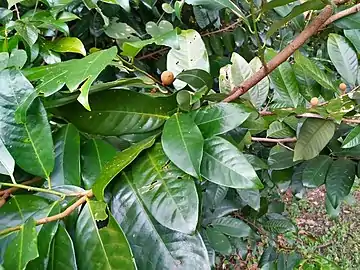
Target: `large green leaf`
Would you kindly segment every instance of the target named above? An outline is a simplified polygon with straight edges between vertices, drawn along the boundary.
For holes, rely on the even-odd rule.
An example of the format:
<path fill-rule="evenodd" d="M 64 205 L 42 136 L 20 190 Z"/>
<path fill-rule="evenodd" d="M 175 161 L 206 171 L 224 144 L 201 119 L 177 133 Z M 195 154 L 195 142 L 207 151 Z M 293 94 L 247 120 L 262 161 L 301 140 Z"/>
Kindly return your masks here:
<path fill-rule="evenodd" d="M 69 125 L 64 126 L 56 133 L 54 138 L 55 150 L 55 166 L 53 171 L 50 176 L 53 185 L 70 185 L 81 186 L 80 169 L 80 136 L 78 130 L 71 124 L 67 124 Z"/>
<path fill-rule="evenodd" d="M 75 59 L 51 65 L 41 66 L 23 70 L 23 74 L 31 81 L 40 81 L 36 88 L 38 92 L 44 93 L 46 97 L 58 92 L 65 84 L 71 93 L 79 89 L 81 93 L 79 94 L 78 101 L 89 111 L 90 107 L 88 99 L 88 95 L 90 87 L 102 70 L 108 65 L 109 65 L 116 55 L 117 51 L 116 47 L 111 47 L 110 49 L 99 51 L 91 54 L 81 59 Z"/>
<path fill-rule="evenodd" d="M 171 163 L 170 163 L 160 144 L 157 144 L 136 161 L 132 167 L 132 182 L 144 204 L 156 220 L 162 225 L 173 230 L 189 234 L 194 232 L 196 228 L 198 220 L 198 214 L 199 202 L 195 184 L 192 178 L 184 173 Z M 123 182 L 125 177 L 127 175 L 123 175 Z"/>
<path fill-rule="evenodd" d="M 297 107 L 302 101 L 302 96 L 300 95 L 300 91 L 298 83 L 294 72 L 289 62 L 284 62 L 275 69 L 270 75 L 271 80 L 274 85 L 276 93 L 277 93 L 276 100 L 287 105 L 291 107 Z M 268 61 L 277 55 L 275 51 L 271 49 L 266 49 L 266 60 Z"/>
<path fill-rule="evenodd" d="M 246 158 L 234 145 L 222 138 L 216 136 L 206 140 L 205 139 L 203 160 L 201 166 L 201 175 L 206 179 L 217 184 L 224 186 L 241 189 L 261 189 L 263 186 L 252 166 L 249 163 Z"/>
<path fill-rule="evenodd" d="M 281 170 L 286 169 L 292 167 L 296 164 L 293 160 L 294 153 L 291 151 L 279 145 L 275 145 L 270 151 L 269 157 L 268 158 L 268 162 L 270 169 L 277 170 Z"/>
<path fill-rule="evenodd" d="M 353 161 L 349 160 L 342 159 L 338 159 L 332 163 L 326 177 L 326 185 L 327 197 L 331 203 L 335 210 L 341 202 L 350 192 L 354 182 L 356 169 L 356 165 Z"/>
<path fill-rule="evenodd" d="M 134 186 L 131 174 L 127 174 L 123 173 L 122 181 L 119 181 L 113 192 L 114 195 L 111 202 L 111 211 L 123 230 L 129 241 L 132 248 L 137 266 L 139 270 L 178 269 L 176 268 L 199 270 L 210 270 L 210 267 L 206 248 L 198 232 L 190 235 L 170 230 L 157 223 L 146 209 L 138 191 Z"/>
<path fill-rule="evenodd" d="M 0 135 L 5 145 L 19 166 L 24 170 L 32 174 L 48 178 L 54 166 L 54 161 L 53 144 L 50 127 L 45 109 L 39 99 L 35 99 L 27 111 L 26 121 L 19 123 L 15 121 L 15 112 L 20 105 L 33 93 L 34 89 L 27 79 L 17 70 L 4 70 L 0 72 L 0 84 L 1 88 L 0 99 Z"/>
<path fill-rule="evenodd" d="M 245 189 L 237 189 L 237 193 L 238 193 L 242 201 L 252 208 L 257 211 L 259 211 L 260 207 L 260 194 L 259 190 Z"/>
<path fill-rule="evenodd" d="M 306 162 L 306 164 L 302 173 L 302 182 L 305 187 L 311 188 L 315 188 L 320 186 L 324 184 L 325 180 L 328 170 L 332 163 L 332 159 L 327 156 L 321 155 L 319 156 Z"/>
<path fill-rule="evenodd" d="M 91 139 L 84 144 L 81 149 L 81 156 L 82 164 L 81 162 L 82 172 L 82 178 L 86 189 L 90 189 L 93 185 L 103 169 L 103 168 L 107 162 L 111 161 L 116 154 L 116 150 L 113 146 L 106 142 L 100 139 Z"/>
<path fill-rule="evenodd" d="M 0 174 L 9 175 L 14 183 L 15 181 L 14 176 L 13 176 L 15 164 L 15 162 L 13 158 L 9 152 L 1 139 L 0 137 Z"/>
<path fill-rule="evenodd" d="M 274 122 L 270 124 L 269 128 L 267 131 L 267 137 L 276 138 L 281 138 L 294 137 L 295 135 L 294 131 L 287 125 L 285 123 L 278 121 L 274 121 Z"/>
<path fill-rule="evenodd" d="M 112 179 L 118 174 L 127 166 L 145 149 L 150 147 L 154 144 L 156 136 L 152 136 L 139 142 L 124 150 L 118 153 L 109 161 L 103 166 L 99 175 L 97 178 L 95 183 L 92 188 L 94 194 L 98 200 L 104 200 L 104 193 L 105 189 Z"/>
<path fill-rule="evenodd" d="M 251 228 L 243 221 L 239 219 L 226 216 L 228 217 L 221 217 L 214 220 L 213 220 L 211 224 L 214 228 L 227 235 L 235 237 L 249 237 L 252 232 Z"/>
<path fill-rule="evenodd" d="M 77 219 L 74 243 L 75 249 L 77 254 L 82 254 L 81 256 L 77 256 L 77 262 L 80 270 L 85 269 L 136 269 L 128 242 L 123 232 L 112 215 L 106 213 L 106 204 L 102 202 L 90 201 L 85 206 Z M 109 216 L 109 220 L 106 226 L 99 229 L 97 226 L 97 221 L 102 221 L 107 219 Z"/>
<path fill-rule="evenodd" d="M 222 254 L 223 255 L 230 255 L 232 251 L 231 243 L 229 241 L 228 237 L 226 237 L 223 233 L 216 229 L 210 227 L 206 229 L 206 235 L 211 247 L 216 251 Z"/>
<path fill-rule="evenodd" d="M 351 41 L 352 44 L 355 48 L 358 54 L 359 52 L 360 54 L 360 30 L 358 29 L 350 29 L 348 30 L 344 30 L 344 34 L 347 38 L 347 39 Z"/>
<path fill-rule="evenodd" d="M 77 269 L 77 265 L 76 260 L 74 246 L 70 236 L 66 230 L 62 225 L 59 225 L 55 235 L 52 241 L 51 246 L 47 270 L 72 270 Z"/>
<path fill-rule="evenodd" d="M 339 19 L 340 20 L 337 20 L 333 23 L 338 27 L 344 29 L 360 29 L 360 13 L 358 12 L 349 15 Z"/>
<path fill-rule="evenodd" d="M 312 97 L 317 97 L 320 95 L 321 85 L 314 80 L 313 78 L 308 75 L 305 69 L 306 67 L 303 65 L 298 64 L 300 63 L 296 63 L 292 66 L 293 68 L 300 88 L 300 92 L 307 101 L 310 101 Z"/>
<path fill-rule="evenodd" d="M 294 55 L 295 59 L 295 62 L 302 67 L 302 71 L 307 75 L 314 79 L 317 82 L 326 89 L 329 89 L 335 92 L 337 91 L 337 88 L 331 78 L 324 73 L 312 60 L 308 58 L 303 55 L 298 51 L 296 51 Z"/>
<path fill-rule="evenodd" d="M 92 94 L 90 97 L 90 102 L 92 105 L 92 111 L 85 110 L 81 105 L 75 102 L 58 108 L 56 112 L 72 123 L 81 131 L 89 133 L 110 136 L 118 136 L 123 134 L 142 133 L 152 131 L 162 126 L 169 117 L 170 112 L 176 108 L 176 100 L 174 95 L 166 97 L 162 97 L 154 98 L 148 95 L 127 90 L 115 90 Z"/>
<path fill-rule="evenodd" d="M 323 149 L 328 143 L 333 136 L 335 131 L 335 124 L 331 121 L 321 119 L 307 118 L 303 124 L 300 131 L 298 140 L 295 147 L 294 154 L 294 161 L 301 160 L 308 160 L 313 158 L 317 156 Z"/>
<path fill-rule="evenodd" d="M 251 110 L 243 104 L 229 103 L 216 103 L 211 105 L 201 108 L 195 111 L 191 112 L 191 116 L 200 129 L 202 134 L 207 138 L 217 135 L 225 133 L 239 126 L 250 116 Z"/>
<path fill-rule="evenodd" d="M 357 55 L 355 51 L 344 37 L 333 33 L 329 35 L 327 43 L 327 50 L 330 58 L 336 69 L 343 78 L 349 83 L 354 86 L 356 82 L 358 69 L 358 60 Z"/>
<path fill-rule="evenodd" d="M 189 114 L 181 114 L 175 113 L 165 124 L 162 137 L 162 145 L 165 153 L 174 164 L 185 172 L 195 177 L 200 177 L 200 165 L 202 160 L 204 139 L 199 129 Z"/>
<path fill-rule="evenodd" d="M 34 219 L 30 218 L 25 224 L 21 225 L 20 229 L 17 234 L 15 238 L 10 242 L 5 251 L 4 258 L 4 265 L 3 263 L 5 269 L 25 269 L 26 265 L 32 260 L 39 256 L 37 246 L 37 241 L 36 224 Z"/>
<path fill-rule="evenodd" d="M 69 52 L 83 54 L 81 55 L 86 56 L 86 51 L 82 42 L 78 38 L 74 37 L 64 37 L 47 44 L 48 48 L 56 52 L 66 53 Z"/>
<path fill-rule="evenodd" d="M 184 71 L 177 75 L 176 79 L 178 79 L 188 84 L 192 87 L 196 89 L 200 89 L 205 86 L 209 89 L 211 89 L 213 85 L 213 79 L 211 75 L 207 72 L 201 69 L 191 69 L 193 70 L 188 70 Z"/>
<path fill-rule="evenodd" d="M 267 76 L 258 83 L 251 89 L 248 92 L 250 96 L 250 99 L 253 104 L 256 108 L 261 108 L 261 107 L 265 102 L 268 96 L 270 86 L 270 82 L 268 76 Z M 251 60 L 249 64 L 251 68 L 253 73 L 255 73 L 261 69 L 263 65 L 259 57 L 256 57 Z"/>
<path fill-rule="evenodd" d="M 351 131 L 346 137 L 343 142 L 342 147 L 343 148 L 351 148 L 356 146 L 360 144 L 360 126 L 356 126 L 355 128 L 351 130 Z"/>
<path fill-rule="evenodd" d="M 209 72 L 210 66 L 207 51 L 204 43 L 201 38 L 200 34 L 194 30 L 190 29 L 191 30 L 183 30 L 179 36 L 179 49 L 172 48 L 167 55 L 167 69 L 173 73 L 175 77 L 183 71 L 191 69 L 201 69 L 205 71 Z M 173 84 L 176 89 L 181 89 L 188 85 L 184 82 L 177 80 L 175 80 Z"/>

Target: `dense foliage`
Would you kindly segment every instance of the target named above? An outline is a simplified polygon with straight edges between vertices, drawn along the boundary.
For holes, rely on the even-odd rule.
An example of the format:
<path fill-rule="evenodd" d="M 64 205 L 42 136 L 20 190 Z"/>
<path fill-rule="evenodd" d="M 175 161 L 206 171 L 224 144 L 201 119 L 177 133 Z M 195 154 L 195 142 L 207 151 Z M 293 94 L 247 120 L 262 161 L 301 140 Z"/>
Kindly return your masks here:
<path fill-rule="evenodd" d="M 0 174 L 0 269 L 202 269 L 214 269 L 217 256 L 236 257 L 247 263 L 248 254 L 256 254 L 258 268 L 266 269 L 337 269 L 336 265 L 317 254 L 302 254 L 296 247 L 297 229 L 290 219 L 282 201 L 283 194 L 288 190 L 300 199 L 307 190 L 325 185 L 327 194 L 325 203 L 329 215 L 335 218 L 344 202 L 348 201 L 354 181 L 359 174 L 360 142 L 359 92 L 360 13 L 352 12 L 336 18 L 322 27 L 286 61 L 278 64 L 275 70 L 239 97 L 228 102 L 222 101 L 273 59 L 327 7 L 338 14 L 357 5 L 356 1 L 298 0 L 185 0 L 180 1 L 140 0 L 65 0 L 59 1 L 9 0 L 1 2 L 0 15 Z"/>

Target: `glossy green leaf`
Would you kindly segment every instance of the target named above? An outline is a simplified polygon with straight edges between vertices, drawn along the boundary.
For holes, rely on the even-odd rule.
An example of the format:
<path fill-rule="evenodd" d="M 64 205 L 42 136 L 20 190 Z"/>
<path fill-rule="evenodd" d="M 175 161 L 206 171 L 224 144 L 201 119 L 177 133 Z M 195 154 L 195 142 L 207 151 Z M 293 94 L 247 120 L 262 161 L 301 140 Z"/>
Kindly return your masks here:
<path fill-rule="evenodd" d="M 293 107 L 297 107 L 302 101 L 302 96 L 300 95 L 300 91 L 298 83 L 294 72 L 289 62 L 284 62 L 275 69 L 270 75 L 271 80 L 274 85 L 275 90 L 277 95 L 276 100 L 286 104 L 287 105 Z M 265 54 L 267 62 L 274 57 L 278 54 L 272 49 L 267 49 Z"/>
<path fill-rule="evenodd" d="M 356 146 L 360 144 L 360 126 L 356 126 L 356 127 L 352 129 L 350 133 L 347 135 L 342 144 L 342 148 L 351 148 Z"/>
<path fill-rule="evenodd" d="M 296 51 L 294 55 L 295 61 L 295 62 L 301 66 L 306 75 L 310 76 L 312 78 L 322 86 L 326 89 L 332 90 L 332 91 L 336 92 L 337 88 L 331 78 L 324 73 L 312 60 L 308 58 L 303 55 L 298 51 Z"/>
<path fill-rule="evenodd" d="M 176 79 L 178 79 L 197 89 L 200 89 L 205 86 L 209 89 L 211 89 L 213 84 L 213 79 L 211 75 L 207 72 L 201 69 L 193 69 L 191 70 L 186 70 L 177 75 Z"/>
<path fill-rule="evenodd" d="M 78 130 L 71 124 L 63 126 L 60 130 L 58 130 L 54 137 L 55 155 L 55 164 L 54 169 L 50 176 L 53 186 L 62 185 L 70 185 L 81 186 L 80 169 L 80 136 Z"/>
<path fill-rule="evenodd" d="M 360 29 L 360 13 L 358 12 L 355 13 L 347 16 L 346 16 L 335 21 L 334 24 L 338 27 L 342 29 Z"/>
<path fill-rule="evenodd" d="M 254 155 L 250 154 L 244 154 L 244 155 L 249 162 L 253 167 L 256 170 L 269 169 L 269 167 L 267 163 L 260 158 Z"/>
<path fill-rule="evenodd" d="M 201 38 L 200 34 L 194 30 L 190 29 L 191 30 L 183 30 L 179 36 L 179 49 L 172 48 L 167 55 L 167 69 L 173 73 L 175 77 L 185 70 L 196 69 L 201 69 L 207 72 L 210 70 L 210 65 L 206 48 L 204 43 Z M 181 89 L 188 85 L 184 82 L 177 80 L 175 80 L 173 84 L 176 89 Z"/>
<path fill-rule="evenodd" d="M 330 201 L 328 196 L 326 196 L 325 203 L 325 208 L 327 213 L 331 219 L 339 218 L 338 217 L 341 212 L 341 204 L 336 208 L 334 208 Z"/>
<path fill-rule="evenodd" d="M 116 150 L 113 146 L 102 140 L 98 139 L 91 139 L 84 144 L 81 149 L 81 156 L 82 178 L 83 182 L 86 189 L 90 189 L 93 185 L 100 174 L 104 167 L 107 162 L 111 161 L 116 154 Z"/>
<path fill-rule="evenodd" d="M 204 205 L 209 206 L 209 208 L 213 208 L 213 209 L 217 208 L 220 204 L 225 198 L 228 192 L 229 188 L 227 187 L 222 186 L 209 182 L 208 182 L 206 186 L 205 192 L 205 196 L 203 198 L 205 202 L 204 201 Z"/>
<path fill-rule="evenodd" d="M 85 206 L 77 219 L 74 243 L 76 253 L 83 255 L 77 257 L 77 261 L 79 269 L 128 269 L 136 269 L 128 242 L 122 230 L 112 215 L 106 213 L 106 203 L 94 201 L 89 201 Z M 109 216 L 109 220 L 106 226 L 98 229 L 96 221 L 101 221 L 106 219 Z"/>
<path fill-rule="evenodd" d="M 350 39 L 350 41 L 355 48 L 358 54 L 360 53 L 360 30 L 358 29 L 350 29 L 348 30 L 344 30 L 344 34 L 349 41 Z"/>
<path fill-rule="evenodd" d="M 123 151 L 117 153 L 111 160 L 104 164 L 101 170 L 99 175 L 96 180 L 92 188 L 94 194 L 98 200 L 104 200 L 104 193 L 105 189 L 112 179 L 117 175 L 127 166 L 144 150 L 150 147 L 154 144 L 156 136 L 152 136 L 131 146 Z"/>
<path fill-rule="evenodd" d="M 117 52 L 116 46 L 111 48 L 93 53 L 81 59 L 75 59 L 47 66 L 41 66 L 23 70 L 24 75 L 31 81 L 40 81 L 36 88 L 39 92 L 44 93 L 45 96 L 49 96 L 57 92 L 65 85 L 72 92 L 76 91 L 79 87 L 80 93 L 78 100 L 88 111 L 90 107 L 88 99 L 88 95 L 90 87 L 102 70 L 111 63 Z"/>
<path fill-rule="evenodd" d="M 157 144 L 136 161 L 132 168 L 132 182 L 144 204 L 156 220 L 162 225 L 173 230 L 189 234 L 193 233 L 196 228 L 198 220 L 198 214 L 199 202 L 194 181 L 192 178 L 184 173 L 171 163 L 170 163 L 160 144 Z"/>
<path fill-rule="evenodd" d="M 202 158 L 202 153 L 204 141 L 202 134 L 190 115 L 186 114 L 180 114 L 176 113 L 165 123 L 161 141 L 165 153 L 174 164 L 185 172 L 195 177 L 200 177 L 200 166 Z"/>
<path fill-rule="evenodd" d="M 258 83 L 248 92 L 250 96 L 250 99 L 253 104 L 256 108 L 261 108 L 261 107 L 265 102 L 268 96 L 270 86 L 270 82 L 268 77 L 267 76 Z M 263 65 L 260 59 L 261 58 L 256 57 L 251 60 L 249 64 L 251 68 L 253 73 L 255 73 L 261 69 Z"/>
<path fill-rule="evenodd" d="M 327 50 L 330 58 L 336 69 L 339 73 L 346 81 L 352 85 L 355 85 L 357 77 L 358 65 L 358 60 L 357 55 L 355 51 L 344 37 L 340 35 L 333 33 L 329 35 L 327 42 Z"/>
<path fill-rule="evenodd" d="M 83 54 L 81 55 L 86 56 L 86 51 L 82 42 L 78 38 L 72 37 L 65 37 L 56 40 L 50 43 L 49 44 L 49 48 L 54 51 L 56 52 L 65 53 L 69 52 Z"/>
<path fill-rule="evenodd" d="M 8 67 L 9 54 L 6 52 L 0 52 L 0 71 L 6 68 L 7 67 Z"/>
<path fill-rule="evenodd" d="M 312 188 L 316 188 L 320 186 L 325 183 L 326 176 L 330 167 L 332 163 L 332 159 L 330 157 L 321 155 L 321 156 L 316 157 L 306 162 L 306 164 L 302 173 L 302 182 L 305 187 Z"/>
<path fill-rule="evenodd" d="M 241 125 L 250 115 L 251 110 L 242 104 L 230 103 L 217 103 L 210 105 L 191 112 L 191 116 L 199 128 L 204 137 L 208 138 L 217 135 L 225 133 Z"/>
<path fill-rule="evenodd" d="M 292 167 L 296 164 L 293 160 L 294 153 L 291 151 L 279 145 L 275 145 L 270 151 L 268 162 L 270 169 L 276 170 L 280 170 L 285 169 Z"/>
<path fill-rule="evenodd" d="M 14 177 L 13 175 L 15 166 L 15 162 L 13 158 L 9 152 L 1 139 L 0 140 L 0 174 L 9 175 L 14 183 L 15 181 Z"/>
<path fill-rule="evenodd" d="M 330 167 L 327 174 L 325 183 L 327 196 L 333 207 L 336 209 L 343 200 L 350 192 L 354 182 L 356 170 L 356 165 L 353 161 L 349 160 L 341 159 L 337 159 L 339 160 L 334 161 Z"/>
<path fill-rule="evenodd" d="M 21 37 L 30 47 L 34 45 L 38 38 L 38 33 L 39 31 L 34 25 L 30 23 L 26 23 L 20 20 L 17 20 L 15 23 L 14 27 L 17 32 Z"/>
<path fill-rule="evenodd" d="M 242 201 L 252 208 L 257 211 L 259 211 L 260 207 L 260 194 L 259 190 L 247 189 L 237 189 L 237 193 L 238 193 Z"/>
<path fill-rule="evenodd" d="M 62 225 L 59 225 L 55 235 L 52 241 L 50 250 L 47 270 L 72 270 L 77 269 L 77 265 L 76 260 L 74 246 L 72 240 L 70 236 L 66 230 Z"/>
<path fill-rule="evenodd" d="M 239 219 L 227 216 L 228 217 L 224 217 L 218 218 L 212 221 L 211 225 L 217 230 L 227 235 L 235 237 L 249 237 L 252 232 L 251 228 L 243 221 Z"/>
<path fill-rule="evenodd" d="M 137 36 L 139 35 L 136 30 L 135 30 L 131 27 L 125 23 L 117 22 L 117 20 L 116 19 L 112 19 L 109 24 L 104 30 L 105 34 L 112 38 L 116 39 L 119 45 L 121 45 L 125 42 L 128 42 L 137 41 L 141 39 Z"/>
<path fill-rule="evenodd" d="M 207 228 L 206 231 L 206 235 L 209 242 L 212 248 L 223 255 L 230 255 L 232 251 L 232 248 L 228 238 L 221 232 L 219 230 L 212 228 Z"/>
<path fill-rule="evenodd" d="M 294 225 L 290 220 L 283 218 L 281 219 L 271 219 L 263 223 L 263 228 L 268 231 L 273 233 L 282 234 L 288 232 L 295 232 L 296 229 Z"/>
<path fill-rule="evenodd" d="M 176 1 L 174 5 L 174 6 L 175 13 L 177 17 L 181 22 L 181 15 L 182 9 L 184 5 L 184 1 L 180 0 L 182 1 Z"/>
<path fill-rule="evenodd" d="M 139 270 L 153 270 L 178 268 L 181 263 L 181 268 L 199 270 L 210 270 L 209 260 L 206 248 L 198 232 L 190 235 L 170 230 L 162 226 L 154 220 L 151 214 L 147 211 L 140 194 L 134 186 L 131 174 L 123 173 L 122 180 L 124 181 L 119 181 L 113 192 L 114 195 L 111 201 L 111 211 L 123 230 L 132 248 L 137 266 Z"/>
<path fill-rule="evenodd" d="M 55 29 L 61 32 L 65 35 L 68 36 L 70 31 L 68 26 L 65 22 L 61 20 L 57 20 L 55 16 L 49 11 L 45 11 L 40 9 L 31 13 L 31 20 L 38 29 L 38 31 L 41 29 L 47 30 L 48 28 Z"/>
<path fill-rule="evenodd" d="M 14 116 L 17 109 L 34 90 L 29 81 L 17 70 L 4 70 L 0 72 L 0 83 L 1 87 L 0 100 L 0 135 L 6 147 L 15 160 L 18 166 L 31 174 L 48 178 L 54 166 L 54 161 L 53 144 L 50 127 L 45 109 L 39 99 L 35 99 L 27 111 L 26 122 L 17 124 Z"/>
<path fill-rule="evenodd" d="M 21 225 L 20 229 L 17 234 L 15 238 L 10 242 L 5 251 L 4 258 L 4 269 L 25 269 L 27 264 L 32 260 L 39 256 L 37 246 L 37 240 L 36 225 L 35 220 L 30 218 L 25 224 Z"/>
<path fill-rule="evenodd" d="M 294 131 L 288 126 L 284 123 L 279 121 L 274 121 L 274 122 L 270 124 L 269 128 L 267 131 L 267 137 L 274 138 L 283 138 L 294 137 L 295 135 Z"/>
<path fill-rule="evenodd" d="M 246 158 L 234 145 L 222 138 L 218 137 L 214 137 L 206 140 L 205 139 L 203 160 L 201 166 L 201 175 L 206 179 L 217 184 L 224 186 L 241 189 L 261 189 L 263 186 L 252 166 L 249 163 Z"/>
<path fill-rule="evenodd" d="M 307 118 L 303 124 L 300 131 L 298 140 L 295 146 L 294 153 L 294 161 L 301 160 L 308 160 L 313 158 L 317 156 L 324 148 L 328 143 L 333 136 L 335 131 L 335 124 L 331 121 L 321 119 Z"/>
<path fill-rule="evenodd" d="M 268 264 L 268 263 L 276 261 L 277 257 L 277 254 L 275 248 L 272 246 L 268 246 L 264 251 L 260 259 L 259 263 L 259 267 L 263 267 L 262 268 Z"/>
<path fill-rule="evenodd" d="M 27 56 L 26 51 L 22 50 L 21 50 L 16 49 L 12 50 L 9 58 L 8 59 L 8 67 L 14 67 L 20 69 L 24 66 L 27 60 Z"/>
<path fill-rule="evenodd" d="M 269 10 L 277 7 L 286 5 L 293 2 L 295 2 L 298 0 L 273 0 L 269 2 L 267 2 L 265 3 L 262 8 L 263 12 L 265 12 Z"/>
<path fill-rule="evenodd" d="M 108 136 L 117 136 L 125 134 L 135 134 L 153 131 L 162 126 L 169 117 L 170 112 L 177 107 L 175 95 L 164 97 L 154 98 L 149 95 L 126 90 L 113 90 L 94 94 L 90 96 L 90 100 L 93 110 L 89 112 L 76 102 L 57 108 L 56 112 L 73 124 L 81 131 L 92 134 L 96 134 Z"/>
<path fill-rule="evenodd" d="M 298 63 L 294 63 L 292 67 L 293 67 L 296 77 L 297 80 L 299 84 L 300 92 L 304 98 L 308 101 L 310 101 L 312 97 L 317 97 L 320 95 L 321 85 L 315 81 L 312 77 L 308 75 L 305 69 L 305 66 Z"/>

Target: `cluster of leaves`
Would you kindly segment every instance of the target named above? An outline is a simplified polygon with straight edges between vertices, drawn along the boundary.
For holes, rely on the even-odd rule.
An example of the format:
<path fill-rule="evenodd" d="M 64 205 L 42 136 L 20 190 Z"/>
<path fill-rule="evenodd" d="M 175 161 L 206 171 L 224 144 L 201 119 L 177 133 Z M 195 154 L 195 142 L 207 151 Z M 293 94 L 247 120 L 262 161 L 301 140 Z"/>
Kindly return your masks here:
<path fill-rule="evenodd" d="M 1 33 L 0 74 L 0 169 L 1 176 L 0 241 L 0 269 L 210 269 L 215 266 L 216 254 L 238 256 L 244 260 L 250 250 L 262 254 L 259 265 L 265 269 L 311 269 L 336 268 L 332 263 L 316 255 L 309 258 L 282 248 L 276 237 L 280 234 L 296 235 L 297 229 L 288 217 L 281 201 L 281 193 L 289 189 L 300 198 L 308 188 L 315 188 L 325 184 L 327 192 L 326 203 L 328 213 L 335 217 L 360 171 L 360 128 L 356 126 L 360 93 L 356 88 L 360 83 L 358 56 L 360 52 L 360 34 L 359 13 L 342 18 L 310 41 L 240 98 L 230 103 L 221 102 L 233 89 L 252 76 L 292 40 L 328 1 L 255 1 L 205 0 L 165 1 L 148 0 L 54 1 L 9 0 L 0 10 Z M 171 71 L 176 78 L 171 87 L 162 85 L 158 78 L 163 70 Z M 42 181 L 30 181 L 43 186 L 31 187 L 20 183 L 38 176 Z M 8 187 L 29 189 L 11 196 L 5 191 Z M 268 239 L 265 250 L 257 244 L 264 236 Z M 315 96 L 322 102 L 314 107 L 308 103 Z M 348 89 L 342 93 L 338 87 L 344 81 Z M 70 207 L 77 204 L 79 195 L 83 207 Z"/>

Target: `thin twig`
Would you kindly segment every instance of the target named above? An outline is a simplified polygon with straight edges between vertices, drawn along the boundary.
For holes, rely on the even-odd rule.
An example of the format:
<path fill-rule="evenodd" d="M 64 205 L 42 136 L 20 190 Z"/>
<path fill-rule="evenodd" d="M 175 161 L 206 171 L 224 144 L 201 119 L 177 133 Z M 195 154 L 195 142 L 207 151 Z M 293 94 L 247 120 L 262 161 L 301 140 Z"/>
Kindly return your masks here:
<path fill-rule="evenodd" d="M 67 195 L 64 193 L 58 192 L 53 190 L 41 188 L 30 186 L 22 184 L 13 184 L 0 182 L 0 186 L 15 187 L 13 188 L 24 189 L 30 191 L 35 191 L 39 192 L 52 194 L 60 197 L 64 197 Z"/>
<path fill-rule="evenodd" d="M 40 225 L 59 220 L 64 218 L 71 214 L 72 212 L 84 203 L 85 203 L 87 199 L 92 197 L 93 195 L 92 191 L 89 191 L 89 192 L 78 200 L 77 201 L 62 212 L 56 215 L 48 217 L 43 218 L 36 221 L 36 225 Z M 4 235 L 21 229 L 23 225 L 18 225 L 20 226 L 11 227 L 0 231 L 0 235 Z"/>
<path fill-rule="evenodd" d="M 226 32 L 231 30 L 241 23 L 241 21 L 239 20 L 225 27 L 214 31 L 203 33 L 200 35 L 203 37 L 205 37 L 215 34 Z"/>
<path fill-rule="evenodd" d="M 297 138 L 296 137 L 290 138 L 282 138 L 280 139 L 268 138 L 252 137 L 252 141 L 256 142 L 260 142 L 277 143 L 285 143 L 296 142 L 297 140 Z"/>
<path fill-rule="evenodd" d="M 331 16 L 322 26 L 320 30 L 321 30 L 327 27 L 327 26 L 335 21 L 352 14 L 356 13 L 360 11 L 360 4 L 357 4 L 349 8 L 339 12 Z"/>
<path fill-rule="evenodd" d="M 6 194 L 11 194 L 18 190 L 19 189 L 21 188 L 18 187 L 13 187 L 3 190 L 0 191 L 0 196 L 2 196 Z M 40 181 L 43 179 L 40 177 L 36 177 L 32 179 L 24 182 L 20 184 L 26 185 L 29 185 Z"/>

